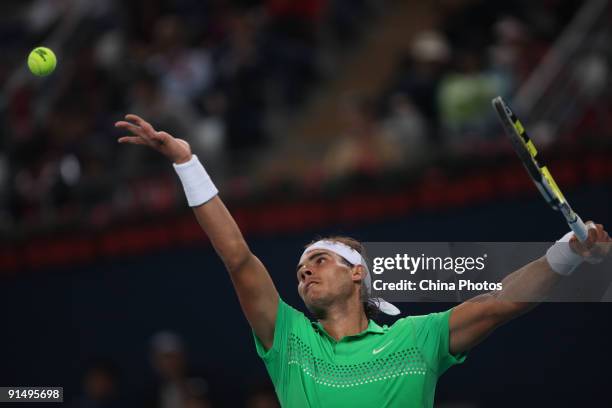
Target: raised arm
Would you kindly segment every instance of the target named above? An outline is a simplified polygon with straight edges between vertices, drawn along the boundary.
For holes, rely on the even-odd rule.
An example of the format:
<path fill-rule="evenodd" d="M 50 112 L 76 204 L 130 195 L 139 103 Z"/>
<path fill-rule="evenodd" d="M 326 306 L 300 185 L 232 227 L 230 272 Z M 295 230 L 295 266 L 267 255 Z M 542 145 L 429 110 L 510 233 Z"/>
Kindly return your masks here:
<path fill-rule="evenodd" d="M 482 341 L 497 327 L 530 310 L 546 297 L 563 276 L 551 266 L 551 260 L 546 257 L 541 257 L 517 270 L 502 280 L 502 290 L 478 296 L 454 308 L 449 321 L 450 339 L 449 349 L 452 354 L 460 353 L 470 349 Z M 581 243 L 573 236 L 569 243 L 572 252 L 582 258 L 599 257 L 605 256 L 610 248 L 610 237 L 599 223 L 593 228 L 589 228 L 589 235 L 586 242 Z M 609 243 L 605 245 L 597 245 L 597 243 Z M 570 251 L 565 245 L 565 250 Z"/>
<path fill-rule="evenodd" d="M 243 311 L 253 330 L 266 348 L 272 347 L 278 302 L 278 293 L 268 272 L 265 267 L 256 256 L 252 254 L 235 221 L 215 191 L 212 198 L 205 202 L 192 203 L 194 213 L 200 225 L 211 241 L 215 250 L 222 260 L 229 274 L 239 299 Z M 197 159 L 193 157 L 188 143 L 165 132 L 156 131 L 148 122 L 135 115 L 126 115 L 126 120 L 117 122 L 114 126 L 129 131 L 131 135 L 119 138 L 118 142 L 147 146 L 163 154 L 179 167 L 191 165 Z M 202 169 L 202 179 L 206 179 L 206 174 Z M 191 173 L 197 177 L 200 173 Z M 214 185 L 210 182 L 208 183 L 214 189 Z"/>

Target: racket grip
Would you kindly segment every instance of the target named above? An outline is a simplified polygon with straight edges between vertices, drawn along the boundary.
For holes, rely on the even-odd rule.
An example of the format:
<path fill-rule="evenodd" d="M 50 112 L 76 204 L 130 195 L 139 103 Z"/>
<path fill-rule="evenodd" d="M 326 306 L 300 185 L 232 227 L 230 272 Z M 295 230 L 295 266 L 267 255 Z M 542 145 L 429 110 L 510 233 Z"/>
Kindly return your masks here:
<path fill-rule="evenodd" d="M 569 227 L 570 227 L 576 236 L 579 241 L 582 242 L 586 241 L 586 240 L 588 236 L 588 229 L 580 217 L 576 213 L 576 219 L 572 222 L 568 222 Z"/>

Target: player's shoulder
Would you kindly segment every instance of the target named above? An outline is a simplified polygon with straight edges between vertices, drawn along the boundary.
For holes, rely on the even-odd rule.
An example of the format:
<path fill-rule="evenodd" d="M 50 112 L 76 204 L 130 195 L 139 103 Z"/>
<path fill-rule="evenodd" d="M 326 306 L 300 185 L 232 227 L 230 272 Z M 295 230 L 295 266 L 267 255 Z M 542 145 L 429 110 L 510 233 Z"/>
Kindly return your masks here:
<path fill-rule="evenodd" d="M 390 326 L 390 330 L 413 330 L 417 332 L 442 324 L 447 321 L 452 309 L 450 309 L 445 311 L 428 313 L 428 314 L 406 316 L 398 319 Z"/>
<path fill-rule="evenodd" d="M 304 325 L 308 327 L 311 325 L 311 321 L 304 313 L 285 302 L 281 297 L 279 300 L 278 313 L 282 315 L 285 320 L 292 322 L 292 324 Z"/>

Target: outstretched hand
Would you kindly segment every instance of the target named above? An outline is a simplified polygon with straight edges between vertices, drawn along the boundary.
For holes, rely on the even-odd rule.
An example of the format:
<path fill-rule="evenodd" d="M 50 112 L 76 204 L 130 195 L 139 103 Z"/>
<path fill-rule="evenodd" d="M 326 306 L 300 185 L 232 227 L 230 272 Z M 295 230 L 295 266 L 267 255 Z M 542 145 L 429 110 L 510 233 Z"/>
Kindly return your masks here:
<path fill-rule="evenodd" d="M 133 114 L 129 114 L 125 116 L 126 121 L 117 121 L 114 126 L 128 131 L 132 134 L 118 138 L 118 142 L 131 144 L 148 146 L 161 153 L 177 164 L 183 163 L 188 161 L 192 158 L 192 153 L 189 144 L 185 141 L 174 137 L 166 132 L 160 131 L 156 131 L 151 124 L 138 116 Z"/>
<path fill-rule="evenodd" d="M 588 236 L 586 242 L 580 242 L 574 234 L 570 239 L 569 243 L 572 250 L 584 258 L 588 263 L 598 263 L 609 254 L 611 245 L 610 246 L 611 240 L 609 234 L 604 228 L 602 224 L 596 224 L 591 221 L 587 222 L 588 232 Z"/>

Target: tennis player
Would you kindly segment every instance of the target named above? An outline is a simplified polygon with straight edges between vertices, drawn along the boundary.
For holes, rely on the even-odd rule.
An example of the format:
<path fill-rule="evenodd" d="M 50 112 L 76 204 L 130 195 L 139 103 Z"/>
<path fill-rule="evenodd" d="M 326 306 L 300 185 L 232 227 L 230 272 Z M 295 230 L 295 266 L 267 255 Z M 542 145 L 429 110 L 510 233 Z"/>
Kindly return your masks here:
<path fill-rule="evenodd" d="M 609 242 L 610 238 L 601 225 L 590 224 L 588 240 L 581 244 L 570 232 L 560 240 L 571 244 L 553 245 L 543 256 L 504 278 L 502 291 L 480 296 L 444 312 L 400 318 L 391 326 L 379 326 L 371 317 L 377 311 L 397 316 L 399 309 L 382 299 L 371 299 L 369 295 L 371 282 L 359 242 L 343 237 L 323 239 L 307 246 L 297 263 L 296 274 L 299 294 L 316 321 L 312 322 L 304 315 L 282 301 L 266 268 L 250 250 L 234 220 L 219 197 L 217 189 L 196 156 L 192 154 L 188 143 L 165 132 L 156 131 L 148 122 L 135 115 L 127 115 L 124 121 L 117 122 L 116 126 L 130 132 L 129 136 L 120 137 L 119 142 L 151 147 L 172 160 L 195 216 L 227 268 L 243 311 L 253 330 L 257 352 L 264 361 L 283 407 L 433 407 L 436 381 L 448 368 L 464 361 L 467 352 L 485 338 L 497 327 L 529 310 L 536 303 L 518 302 L 511 299 L 542 299 L 561 277 L 569 274 L 584 261 L 597 261 L 608 253 L 598 242 Z"/>

